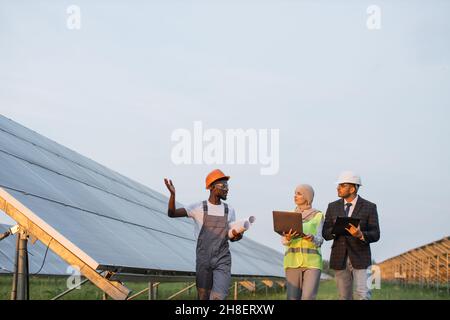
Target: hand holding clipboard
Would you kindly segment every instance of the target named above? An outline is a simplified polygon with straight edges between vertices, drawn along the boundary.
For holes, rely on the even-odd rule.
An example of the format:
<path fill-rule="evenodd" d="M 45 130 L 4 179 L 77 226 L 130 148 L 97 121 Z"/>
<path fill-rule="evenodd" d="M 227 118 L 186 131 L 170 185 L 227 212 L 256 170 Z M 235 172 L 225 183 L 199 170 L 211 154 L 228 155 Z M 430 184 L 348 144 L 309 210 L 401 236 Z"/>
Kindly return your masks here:
<path fill-rule="evenodd" d="M 360 233 L 359 227 L 360 219 L 348 217 L 337 217 L 336 221 L 334 225 L 331 233 L 337 236 L 345 236 L 352 235 L 356 234 L 356 233 L 358 229 Z"/>

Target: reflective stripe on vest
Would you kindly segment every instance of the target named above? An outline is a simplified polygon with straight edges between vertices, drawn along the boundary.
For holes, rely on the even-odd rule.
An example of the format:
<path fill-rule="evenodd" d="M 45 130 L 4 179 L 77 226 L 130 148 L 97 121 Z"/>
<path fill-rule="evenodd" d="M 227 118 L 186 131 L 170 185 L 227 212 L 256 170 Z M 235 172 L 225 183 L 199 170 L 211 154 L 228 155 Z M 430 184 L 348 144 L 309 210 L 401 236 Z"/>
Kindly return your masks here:
<path fill-rule="evenodd" d="M 307 248 L 295 247 L 297 248 L 288 248 L 288 249 L 285 254 L 286 255 L 290 253 L 297 253 L 299 252 L 307 254 L 319 254 L 319 251 L 317 249 L 313 249 Z"/>
<path fill-rule="evenodd" d="M 316 247 L 314 243 L 311 241 L 300 238 L 295 238 L 297 239 L 292 239 L 290 244 L 285 253 L 284 258 L 284 268 L 297 268 L 301 267 L 306 268 L 313 268 L 322 269 L 323 265 L 321 253 L 320 248 Z M 323 217 L 323 213 L 319 212 L 312 219 L 308 221 L 303 223 L 303 232 L 307 234 L 311 234 L 315 236 L 318 230 L 317 229 Z"/>

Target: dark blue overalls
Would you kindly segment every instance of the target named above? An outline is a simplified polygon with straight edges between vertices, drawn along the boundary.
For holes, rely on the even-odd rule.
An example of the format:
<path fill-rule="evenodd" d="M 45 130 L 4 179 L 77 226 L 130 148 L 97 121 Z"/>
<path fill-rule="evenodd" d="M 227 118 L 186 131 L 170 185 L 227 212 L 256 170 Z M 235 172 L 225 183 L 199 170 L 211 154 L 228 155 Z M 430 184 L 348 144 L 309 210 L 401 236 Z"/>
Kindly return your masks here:
<path fill-rule="evenodd" d="M 229 249 L 228 236 L 229 227 L 228 226 L 228 205 L 224 203 L 225 212 L 223 216 L 208 215 L 208 210 L 207 201 L 203 201 L 203 224 L 198 237 L 196 252 L 196 282 L 199 300 L 223 300 L 227 297 L 231 279 L 231 254 Z"/>

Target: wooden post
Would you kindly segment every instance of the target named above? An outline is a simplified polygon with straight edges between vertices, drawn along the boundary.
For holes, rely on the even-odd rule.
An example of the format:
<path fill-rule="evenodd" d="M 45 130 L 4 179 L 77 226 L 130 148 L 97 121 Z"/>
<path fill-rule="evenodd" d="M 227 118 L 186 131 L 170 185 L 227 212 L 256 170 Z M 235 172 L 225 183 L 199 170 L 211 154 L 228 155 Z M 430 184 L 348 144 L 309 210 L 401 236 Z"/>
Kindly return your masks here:
<path fill-rule="evenodd" d="M 450 293 L 449 288 L 449 267 L 448 252 L 446 255 L 446 262 L 447 278 L 447 294 L 449 294 Z"/>
<path fill-rule="evenodd" d="M 238 281 L 235 281 L 234 286 L 234 300 L 238 300 Z"/>
<path fill-rule="evenodd" d="M 421 258 L 421 288 L 425 287 L 424 286 L 425 278 L 424 261 L 423 258 Z"/>
<path fill-rule="evenodd" d="M 153 283 L 151 280 L 149 283 L 149 300 L 154 300 L 154 294 Z"/>
<path fill-rule="evenodd" d="M 409 260 L 407 263 L 408 268 L 407 266 L 407 281 L 406 281 L 408 285 L 410 284 L 411 276 L 411 263 Z"/>
<path fill-rule="evenodd" d="M 439 259 L 439 255 L 437 255 L 436 258 L 436 289 L 438 293 L 439 291 L 439 286 L 440 288 L 439 281 L 440 281 L 439 266 L 440 261 Z"/>
<path fill-rule="evenodd" d="M 416 270 L 417 260 L 414 260 L 413 273 L 413 280 L 416 285 L 417 283 L 416 274 Z"/>
<path fill-rule="evenodd" d="M 421 270 L 420 268 L 421 276 L 421 288 L 424 288 L 425 286 L 425 262 L 424 258 L 421 258 Z"/>

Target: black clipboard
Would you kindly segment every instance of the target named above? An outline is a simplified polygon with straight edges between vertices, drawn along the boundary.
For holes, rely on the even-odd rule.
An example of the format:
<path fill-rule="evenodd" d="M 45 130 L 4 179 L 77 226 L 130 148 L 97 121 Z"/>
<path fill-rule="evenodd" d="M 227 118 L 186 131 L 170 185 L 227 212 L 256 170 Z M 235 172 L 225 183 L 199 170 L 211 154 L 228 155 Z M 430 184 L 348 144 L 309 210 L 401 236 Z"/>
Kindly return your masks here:
<path fill-rule="evenodd" d="M 360 220 L 358 218 L 344 217 L 337 217 L 335 224 L 334 222 L 333 230 L 331 230 L 331 234 L 333 234 L 337 236 L 346 236 L 351 235 L 346 229 L 345 231 L 346 227 L 348 230 L 350 222 L 353 225 L 358 228 Z"/>
<path fill-rule="evenodd" d="M 345 229 L 349 227 L 350 222 L 352 224 L 356 227 L 358 227 L 361 219 L 349 217 L 337 217 L 336 221 L 331 232 L 333 234 L 337 236 L 346 236 L 351 234 Z"/>
<path fill-rule="evenodd" d="M 301 213 L 285 211 L 273 211 L 273 219 L 274 231 L 279 234 L 283 236 L 283 232 L 288 233 L 292 228 L 292 232 L 296 231 L 298 235 L 303 235 L 303 228 L 302 217 Z"/>

